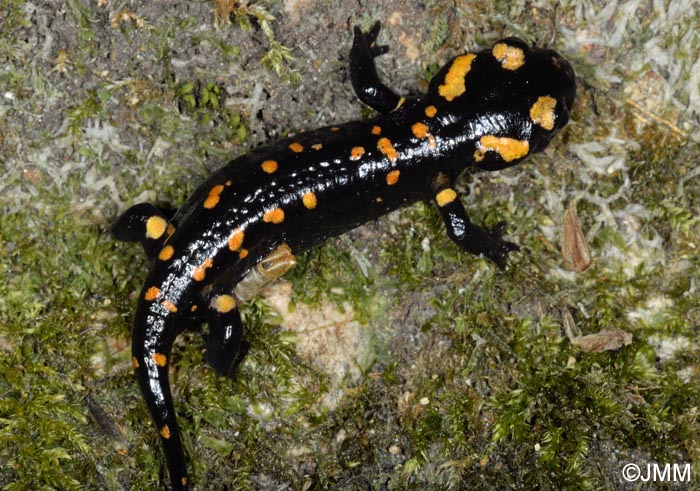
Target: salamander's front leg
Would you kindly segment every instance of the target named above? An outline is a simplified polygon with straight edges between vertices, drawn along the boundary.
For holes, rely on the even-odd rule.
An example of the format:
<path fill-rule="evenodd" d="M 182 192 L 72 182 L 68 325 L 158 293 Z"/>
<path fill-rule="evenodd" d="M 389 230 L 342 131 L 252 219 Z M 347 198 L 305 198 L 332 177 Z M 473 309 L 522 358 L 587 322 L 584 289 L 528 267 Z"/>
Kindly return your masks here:
<path fill-rule="evenodd" d="M 373 59 L 389 50 L 388 46 L 377 46 L 376 40 L 381 27 L 380 22 L 376 22 L 368 33 L 363 33 L 357 25 L 354 29 L 354 39 L 349 58 L 349 74 L 354 91 L 362 102 L 381 113 L 387 113 L 399 107 L 404 99 L 380 82 Z"/>
<path fill-rule="evenodd" d="M 205 360 L 220 375 L 233 378 L 237 369 L 248 350 L 249 345 L 243 338 L 243 326 L 234 296 L 226 293 L 212 294 L 208 318 L 209 332 L 206 338 L 206 345 Z"/>
<path fill-rule="evenodd" d="M 501 269 L 505 268 L 508 252 L 520 250 L 516 244 L 503 240 L 502 235 L 506 224 L 502 222 L 490 229 L 485 229 L 474 224 L 470 221 L 456 191 L 448 185 L 444 184 L 436 187 L 434 197 L 446 227 L 448 236 L 464 250 L 476 255 L 482 255 L 490 259 Z"/>

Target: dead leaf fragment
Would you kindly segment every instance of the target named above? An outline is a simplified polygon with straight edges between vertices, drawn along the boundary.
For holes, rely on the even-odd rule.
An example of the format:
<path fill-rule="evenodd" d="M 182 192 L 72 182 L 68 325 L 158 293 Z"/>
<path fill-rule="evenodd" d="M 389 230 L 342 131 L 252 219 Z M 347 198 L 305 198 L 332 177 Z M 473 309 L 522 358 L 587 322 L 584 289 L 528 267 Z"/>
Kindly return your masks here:
<path fill-rule="evenodd" d="M 624 346 L 631 344 L 633 338 L 632 334 L 620 329 L 611 329 L 588 335 L 574 337 L 570 339 L 571 343 L 583 351 L 588 352 L 601 353 L 599 352 L 616 350 Z"/>
<path fill-rule="evenodd" d="M 561 251 L 567 268 L 572 271 L 578 272 L 582 272 L 589 268 L 593 263 L 592 257 L 577 214 L 576 208 L 577 198 L 569 203 L 563 217 L 563 231 L 560 242 Z"/>
<path fill-rule="evenodd" d="M 562 306 L 562 317 L 564 330 L 566 335 L 572 344 L 585 352 L 590 352 L 599 353 L 605 351 L 612 351 L 631 344 L 633 338 L 632 334 L 620 329 L 608 329 L 592 334 L 582 336 L 573 334 L 576 328 L 574 319 L 566 306 Z M 567 367 L 573 365 L 571 359 L 567 363 Z"/>

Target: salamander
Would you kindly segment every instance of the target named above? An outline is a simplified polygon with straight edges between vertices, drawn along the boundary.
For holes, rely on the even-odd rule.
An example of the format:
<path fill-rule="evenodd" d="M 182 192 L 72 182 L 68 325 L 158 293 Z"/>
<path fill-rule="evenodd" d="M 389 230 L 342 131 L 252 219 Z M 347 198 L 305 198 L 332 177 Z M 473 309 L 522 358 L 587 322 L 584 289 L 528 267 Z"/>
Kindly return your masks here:
<path fill-rule="evenodd" d="M 513 36 L 496 42 L 491 48 L 454 57 L 431 79 L 426 95 L 401 97 L 379 80 L 374 60 L 389 49 L 376 43 L 380 28 L 378 21 L 367 33 L 356 27 L 349 57 L 349 77 L 358 99 L 379 113 L 374 118 L 311 130 L 256 149 L 235 159 L 209 177 L 174 214 L 146 202 L 131 207 L 118 218 L 112 230 L 118 240 L 141 242 L 152 265 L 139 296 L 132 333 L 133 367 L 164 450 L 174 491 L 188 489 L 185 457 L 168 378 L 168 369 L 174 339 L 187 327 L 207 323 L 204 359 L 218 374 L 231 377 L 248 349 L 238 306 L 262 284 L 279 276 L 294 264 L 295 256 L 327 239 L 398 208 L 422 200 L 434 200 L 450 237 L 462 250 L 488 258 L 502 269 L 515 244 L 503 239 L 504 225 L 484 229 L 469 220 L 454 183 L 467 168 L 492 171 L 512 166 L 543 149 L 567 123 L 576 93 L 575 74 L 569 62 L 553 50 L 531 47 Z"/>

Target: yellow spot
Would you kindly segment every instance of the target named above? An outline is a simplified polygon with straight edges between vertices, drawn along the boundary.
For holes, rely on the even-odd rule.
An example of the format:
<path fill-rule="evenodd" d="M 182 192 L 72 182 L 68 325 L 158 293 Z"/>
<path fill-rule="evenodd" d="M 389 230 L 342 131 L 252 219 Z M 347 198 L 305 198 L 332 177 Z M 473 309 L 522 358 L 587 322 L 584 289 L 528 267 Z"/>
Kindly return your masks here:
<path fill-rule="evenodd" d="M 435 106 L 431 105 L 425 108 L 425 115 L 430 118 L 432 118 L 436 115 L 437 111 L 437 109 Z"/>
<path fill-rule="evenodd" d="M 231 311 L 236 308 L 236 303 L 234 298 L 230 295 L 220 295 L 213 298 L 212 305 L 217 312 L 222 313 L 227 313 Z"/>
<path fill-rule="evenodd" d="M 285 217 L 284 212 L 281 208 L 276 208 L 266 212 L 263 216 L 263 221 L 267 223 L 279 224 L 283 222 Z"/>
<path fill-rule="evenodd" d="M 267 160 L 262 163 L 261 167 L 263 171 L 269 174 L 271 174 L 277 171 L 278 167 L 278 163 L 274 160 Z"/>
<path fill-rule="evenodd" d="M 166 230 L 168 238 L 169 237 L 175 233 L 176 229 L 175 225 L 171 223 L 170 222 L 167 226 L 167 230 Z"/>
<path fill-rule="evenodd" d="M 213 260 L 211 258 L 207 258 L 201 265 L 195 267 L 193 271 L 193 279 L 196 281 L 204 281 L 206 274 L 206 269 L 210 268 L 213 264 Z"/>
<path fill-rule="evenodd" d="M 158 239 L 163 235 L 166 230 L 167 223 L 165 219 L 159 216 L 154 216 L 149 217 L 146 223 L 146 234 L 147 238 L 154 239 Z"/>
<path fill-rule="evenodd" d="M 529 150 L 529 142 L 526 140 L 520 140 L 504 137 L 497 137 L 493 135 L 486 135 L 481 137 L 476 151 L 474 156 L 477 161 L 482 160 L 486 151 L 496 151 L 505 162 L 509 162 L 526 156 Z"/>
<path fill-rule="evenodd" d="M 187 477 L 182 477 L 181 480 L 181 484 L 183 487 L 187 485 Z"/>
<path fill-rule="evenodd" d="M 394 111 L 398 110 L 401 106 L 405 103 L 406 99 L 405 97 L 400 97 L 400 98 L 397 104 L 393 110 Z"/>
<path fill-rule="evenodd" d="M 241 249 L 239 253 L 239 257 L 240 259 L 244 259 L 248 254 L 248 250 L 246 249 Z"/>
<path fill-rule="evenodd" d="M 165 261 L 171 259 L 174 253 L 174 249 L 172 245 L 167 245 L 160 251 L 159 256 L 158 256 L 160 260 Z"/>
<path fill-rule="evenodd" d="M 132 357 L 132 363 L 135 369 L 138 369 L 140 365 L 136 357 Z"/>
<path fill-rule="evenodd" d="M 476 56 L 475 54 L 465 54 L 455 58 L 445 76 L 444 83 L 438 87 L 438 94 L 448 101 L 451 101 L 462 94 L 466 91 L 465 78 L 471 69 L 471 65 Z"/>
<path fill-rule="evenodd" d="M 381 153 L 385 155 L 389 160 L 394 161 L 397 159 L 397 152 L 388 138 L 383 137 L 378 140 L 377 147 Z"/>
<path fill-rule="evenodd" d="M 230 187 L 232 185 L 232 181 L 228 180 L 225 182 L 225 186 Z"/>
<path fill-rule="evenodd" d="M 377 136 L 381 134 L 381 127 L 376 125 L 372 127 L 371 133 L 376 136 Z"/>
<path fill-rule="evenodd" d="M 330 128 L 330 131 L 335 132 L 340 131 L 340 127 L 334 126 Z"/>
<path fill-rule="evenodd" d="M 515 46 L 511 46 L 505 43 L 496 43 L 492 49 L 493 56 L 501 63 L 502 67 L 508 70 L 515 70 L 519 68 L 524 64 L 525 58 L 524 51 L 520 48 Z"/>
<path fill-rule="evenodd" d="M 398 170 L 393 170 L 387 174 L 386 179 L 387 185 L 393 185 L 397 183 L 399 179 L 400 171 Z"/>
<path fill-rule="evenodd" d="M 302 152 L 304 148 L 301 144 L 297 142 L 294 142 L 289 145 L 289 149 L 296 153 L 298 153 Z"/>
<path fill-rule="evenodd" d="M 165 299 L 161 304 L 161 306 L 167 310 L 172 313 L 176 313 L 178 310 L 176 305 L 170 300 Z"/>
<path fill-rule="evenodd" d="M 417 122 L 411 126 L 412 133 L 413 133 L 415 137 L 420 138 L 424 138 L 428 135 L 429 127 L 423 123 L 419 122 Z"/>
<path fill-rule="evenodd" d="M 160 294 L 160 291 L 158 287 L 152 286 L 146 292 L 143 298 L 147 301 L 152 301 L 156 299 Z"/>
<path fill-rule="evenodd" d="M 437 193 L 435 198 L 437 203 L 440 208 L 452 202 L 457 198 L 457 194 L 455 190 L 451 188 L 447 188 Z"/>
<path fill-rule="evenodd" d="M 302 201 L 305 207 L 310 210 L 314 209 L 317 205 L 317 199 L 316 195 L 312 192 L 306 192 L 302 197 Z"/>
<path fill-rule="evenodd" d="M 555 109 L 556 105 L 556 100 L 549 96 L 540 96 L 530 109 L 530 119 L 536 124 L 547 130 L 553 130 L 556 117 Z"/>
<path fill-rule="evenodd" d="M 241 228 L 236 228 L 233 232 L 231 236 L 228 241 L 228 246 L 231 251 L 237 251 L 241 248 L 244 238 L 245 234 Z"/>
<path fill-rule="evenodd" d="M 166 355 L 159 353 L 153 353 L 151 356 L 157 366 L 161 367 L 165 367 L 167 364 L 167 359 Z"/>
<path fill-rule="evenodd" d="M 192 311 L 190 312 L 195 312 L 198 308 L 198 306 L 196 305 L 192 305 L 190 310 Z"/>
<path fill-rule="evenodd" d="M 319 143 L 311 145 L 311 148 L 318 151 L 319 150 L 321 150 L 323 146 L 321 143 Z"/>
<path fill-rule="evenodd" d="M 222 192 L 225 186 L 218 184 L 213 187 L 203 205 L 205 208 L 210 209 L 216 206 L 219 201 L 221 192 Z"/>
<path fill-rule="evenodd" d="M 171 435 L 171 433 L 169 427 L 166 425 L 164 425 L 160 430 L 160 432 L 161 436 L 165 439 L 169 439 Z"/>
<path fill-rule="evenodd" d="M 351 160 L 357 160 L 365 153 L 365 149 L 364 148 L 360 146 L 356 146 L 351 149 Z"/>

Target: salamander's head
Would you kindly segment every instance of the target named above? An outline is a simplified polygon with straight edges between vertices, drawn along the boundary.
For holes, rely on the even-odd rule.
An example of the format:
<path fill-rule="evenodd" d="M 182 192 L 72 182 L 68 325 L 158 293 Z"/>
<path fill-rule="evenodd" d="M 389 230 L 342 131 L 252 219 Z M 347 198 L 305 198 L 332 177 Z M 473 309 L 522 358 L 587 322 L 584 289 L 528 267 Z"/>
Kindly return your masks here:
<path fill-rule="evenodd" d="M 575 73 L 569 62 L 553 50 L 531 47 L 518 38 L 507 38 L 497 42 L 489 49 L 476 53 L 467 53 L 456 57 L 443 67 L 431 81 L 428 96 L 430 102 L 436 106 L 445 126 L 450 126 L 464 139 L 468 158 L 476 167 L 487 170 L 495 170 L 515 165 L 532 154 L 543 150 L 558 131 L 567 124 L 576 93 Z"/>

